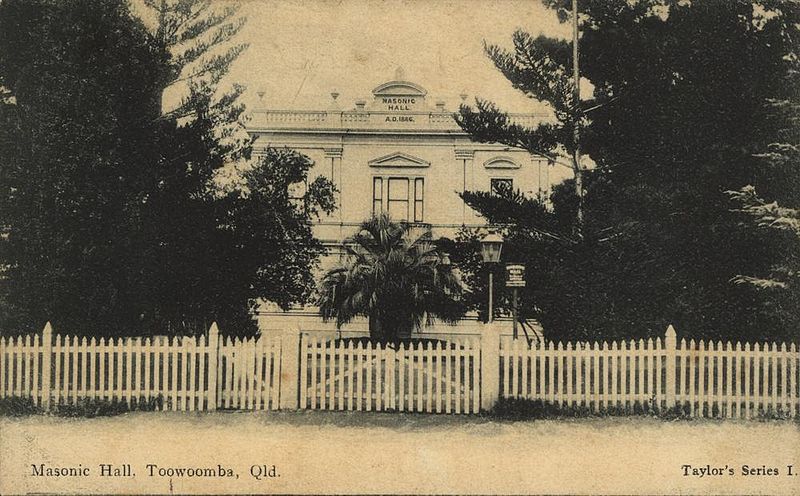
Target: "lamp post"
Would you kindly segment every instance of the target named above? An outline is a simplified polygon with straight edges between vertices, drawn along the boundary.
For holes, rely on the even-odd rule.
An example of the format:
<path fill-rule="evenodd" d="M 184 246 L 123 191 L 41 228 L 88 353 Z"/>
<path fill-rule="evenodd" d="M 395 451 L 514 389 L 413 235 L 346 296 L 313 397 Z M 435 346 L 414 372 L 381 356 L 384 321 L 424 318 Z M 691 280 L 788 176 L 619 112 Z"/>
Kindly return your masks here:
<path fill-rule="evenodd" d="M 481 240 L 481 252 L 484 264 L 486 264 L 489 271 L 489 290 L 488 323 L 493 322 L 493 272 L 490 264 L 494 264 L 499 262 L 503 243 L 503 238 L 499 235 L 495 233 L 490 233 Z"/>

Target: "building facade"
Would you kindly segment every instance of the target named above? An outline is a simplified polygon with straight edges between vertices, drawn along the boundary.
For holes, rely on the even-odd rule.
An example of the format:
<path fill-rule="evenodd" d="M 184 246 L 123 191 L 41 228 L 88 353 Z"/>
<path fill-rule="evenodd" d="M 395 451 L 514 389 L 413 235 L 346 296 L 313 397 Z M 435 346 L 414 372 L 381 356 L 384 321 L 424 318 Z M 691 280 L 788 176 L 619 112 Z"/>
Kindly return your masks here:
<path fill-rule="evenodd" d="M 473 142 L 453 119 L 454 109 L 447 109 L 442 101 L 431 102 L 426 90 L 418 84 L 398 78 L 375 87 L 369 100 L 356 100 L 351 108 L 341 109 L 337 93 L 332 93 L 331 105 L 326 110 L 305 111 L 263 108 L 253 109 L 247 130 L 255 138 L 254 147 L 256 155 L 268 147 L 289 147 L 309 157 L 315 162 L 308 178 L 324 175 L 338 188 L 337 209 L 314 224 L 314 234 L 330 249 L 322 268 L 330 267 L 336 260 L 343 240 L 354 234 L 357 226 L 374 212 L 387 211 L 393 219 L 429 225 L 435 237 L 454 237 L 460 228 L 485 226 L 485 221 L 467 206 L 457 194 L 466 191 L 491 191 L 506 187 L 517 189 L 526 194 L 547 196 L 550 188 L 550 165 L 545 158 L 503 145 Z M 512 114 L 514 122 L 533 127 L 545 115 L 529 114 Z"/>

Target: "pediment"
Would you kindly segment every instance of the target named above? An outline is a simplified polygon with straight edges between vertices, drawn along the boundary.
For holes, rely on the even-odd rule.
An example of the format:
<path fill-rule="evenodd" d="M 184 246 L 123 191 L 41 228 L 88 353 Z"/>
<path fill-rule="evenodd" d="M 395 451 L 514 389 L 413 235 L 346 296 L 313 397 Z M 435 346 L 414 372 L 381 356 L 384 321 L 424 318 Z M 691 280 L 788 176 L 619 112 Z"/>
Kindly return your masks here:
<path fill-rule="evenodd" d="M 423 97 L 428 93 L 425 89 L 414 83 L 408 81 L 394 80 L 381 84 L 373 90 L 373 94 L 377 97 L 386 96 L 408 96 Z"/>
<path fill-rule="evenodd" d="M 483 164 L 485 168 L 496 169 L 516 169 L 520 168 L 520 164 L 513 160 L 512 158 L 504 156 L 496 156 L 488 160 Z"/>
<path fill-rule="evenodd" d="M 410 167 L 417 168 L 430 166 L 430 162 L 424 160 L 414 156 L 400 152 L 397 152 L 368 161 L 369 167 Z"/>

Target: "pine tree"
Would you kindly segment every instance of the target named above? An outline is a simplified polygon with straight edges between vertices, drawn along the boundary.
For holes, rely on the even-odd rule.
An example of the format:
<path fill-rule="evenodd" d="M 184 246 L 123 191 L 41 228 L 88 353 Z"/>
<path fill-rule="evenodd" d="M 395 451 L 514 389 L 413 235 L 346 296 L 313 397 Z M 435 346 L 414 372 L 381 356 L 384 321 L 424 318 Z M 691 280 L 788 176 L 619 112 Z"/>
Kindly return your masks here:
<path fill-rule="evenodd" d="M 730 284 L 736 274 L 762 274 L 780 260 L 787 247 L 780 237 L 760 236 L 740 224 L 742 212 L 732 212 L 726 190 L 737 190 L 751 183 L 762 194 L 783 204 L 799 189 L 800 177 L 796 172 L 762 167 L 753 158 L 775 140 L 777 125 L 763 105 L 766 99 L 786 100 L 794 90 L 784 77 L 792 70 L 790 54 L 798 36 L 799 7 L 793 1 L 677 2 L 655 0 L 579 1 L 581 21 L 580 58 L 581 73 L 594 87 L 593 94 L 582 103 L 581 147 L 597 165 L 586 173 L 583 239 L 550 252 L 534 244 L 526 248 L 530 261 L 553 267 L 552 277 L 539 283 L 550 284 L 553 305 L 544 304 L 541 292 L 535 305 L 544 310 L 540 318 L 552 336 L 627 336 L 660 335 L 668 324 L 697 337 L 780 339 L 795 332 L 796 321 L 777 319 L 764 298 L 745 285 Z M 562 41 L 516 33 L 513 53 L 490 48 L 486 51 L 515 87 L 552 105 L 557 119 L 531 130 L 515 126 L 492 105 L 479 101 L 477 111 L 461 109 L 461 123 L 477 140 L 507 143 L 544 155 L 568 152 L 570 133 L 566 69 L 570 64 L 569 45 Z M 570 0 L 545 0 L 565 20 L 570 19 Z M 569 195 L 560 199 L 564 213 L 571 208 Z M 524 225 L 520 215 L 514 223 Z"/>
<path fill-rule="evenodd" d="M 328 180 L 307 178 L 311 162 L 295 152 L 271 150 L 251 161 L 251 145 L 240 121 L 243 108 L 236 100 L 243 88 L 221 89 L 222 78 L 244 46 L 230 43 L 242 24 L 235 6 L 183 0 L 144 3 L 157 14 L 149 27 L 116 0 L 92 2 L 41 0 L 0 3 L 0 86 L 7 92 L 0 107 L 0 182 L 3 186 L 0 203 L 5 232 L 0 244 L 0 256 L 5 268 L 0 283 L 0 330 L 38 330 L 47 319 L 66 332 L 82 334 L 192 334 L 204 332 L 215 319 L 228 334 L 251 334 L 256 331 L 251 312 L 259 299 L 271 299 L 284 307 L 310 299 L 313 267 L 323 247 L 311 234 L 309 223 L 313 216 L 333 209 L 333 186 Z M 289 186 L 309 182 L 302 209 L 288 199 Z M 182 96 L 174 106 L 161 97 L 176 87 Z M 222 184 L 218 176 L 229 171 L 237 181 Z"/>

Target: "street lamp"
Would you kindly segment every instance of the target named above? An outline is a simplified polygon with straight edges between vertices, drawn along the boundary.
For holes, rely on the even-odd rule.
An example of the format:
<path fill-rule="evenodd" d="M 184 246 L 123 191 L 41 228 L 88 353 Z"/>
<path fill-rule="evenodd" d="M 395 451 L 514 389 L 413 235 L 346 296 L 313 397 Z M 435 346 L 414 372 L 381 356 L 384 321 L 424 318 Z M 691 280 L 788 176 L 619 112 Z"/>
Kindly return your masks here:
<path fill-rule="evenodd" d="M 499 262 L 503 243 L 503 238 L 499 235 L 495 233 L 491 233 L 481 239 L 481 252 L 484 264 L 487 265 L 489 272 L 489 296 L 488 319 L 489 323 L 493 322 L 493 273 L 489 264 L 494 264 Z"/>

